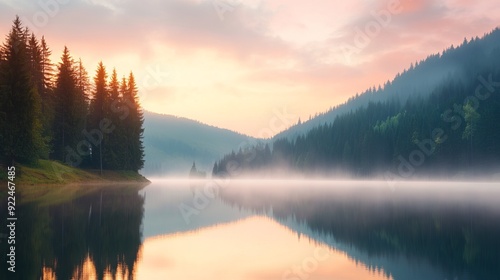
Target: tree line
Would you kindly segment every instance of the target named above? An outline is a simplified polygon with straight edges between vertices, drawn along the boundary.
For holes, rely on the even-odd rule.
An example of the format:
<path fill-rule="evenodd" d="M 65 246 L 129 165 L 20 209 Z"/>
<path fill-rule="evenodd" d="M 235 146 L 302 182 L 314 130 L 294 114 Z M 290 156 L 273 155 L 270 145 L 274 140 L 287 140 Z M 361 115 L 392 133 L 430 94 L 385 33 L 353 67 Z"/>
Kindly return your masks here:
<path fill-rule="evenodd" d="M 118 78 L 115 68 L 110 75 L 101 61 L 92 82 L 81 60 L 75 60 L 66 46 L 57 66 L 50 60 L 51 52 L 44 37 L 38 38 L 16 17 L 9 33 L 0 49 L 0 125 L 2 132 L 0 136 L 1 162 L 10 165 L 16 162 L 34 165 L 38 159 L 49 159 L 61 161 L 69 165 L 95 169 L 124 170 L 138 171 L 144 165 L 143 128 L 143 114 L 139 102 L 137 85 L 132 71 L 127 77 Z"/>
<path fill-rule="evenodd" d="M 316 172 L 327 175 L 335 171 L 346 171 L 356 176 L 369 176 L 382 173 L 391 178 L 408 178 L 414 175 L 454 175 L 466 171 L 477 173 L 499 172 L 500 155 L 500 30 L 498 28 L 484 38 L 464 42 L 460 47 L 447 50 L 447 55 L 455 56 L 464 66 L 451 71 L 432 88 L 422 94 L 410 96 L 405 91 L 412 91 L 412 88 L 396 91 L 386 101 L 373 101 L 364 106 L 353 109 L 294 138 L 280 138 L 272 141 L 272 149 L 263 143 L 228 154 L 214 164 L 213 174 L 217 176 L 232 176 L 242 172 L 263 171 L 275 172 L 275 167 L 285 167 L 290 170 L 301 172 Z M 403 78 L 407 78 L 413 71 L 421 71 L 420 67 L 432 71 L 428 64 L 439 65 L 439 56 L 433 56 L 425 61 L 405 72 Z M 391 91 L 392 83 L 388 82 L 380 89 L 378 94 L 386 94 L 385 90 Z"/>

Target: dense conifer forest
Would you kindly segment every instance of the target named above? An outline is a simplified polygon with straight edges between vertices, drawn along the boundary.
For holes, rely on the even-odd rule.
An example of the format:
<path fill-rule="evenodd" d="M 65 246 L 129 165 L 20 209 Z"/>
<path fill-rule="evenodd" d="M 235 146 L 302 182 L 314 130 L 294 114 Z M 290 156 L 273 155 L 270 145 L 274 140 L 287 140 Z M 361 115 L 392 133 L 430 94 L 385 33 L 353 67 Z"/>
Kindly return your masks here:
<path fill-rule="evenodd" d="M 143 133 L 143 114 L 139 102 L 137 85 L 132 71 L 127 77 L 119 78 L 115 69 L 109 72 L 101 61 L 92 80 L 80 59 L 73 58 L 68 47 L 65 47 L 57 64 L 50 60 L 51 51 L 44 37 L 38 37 L 33 33 L 16 17 L 10 31 L 0 49 L 0 127 L 2 132 L 0 136 L 1 162 L 10 165 L 15 163 L 34 164 L 40 159 L 50 159 L 60 161 L 72 166 L 94 169 L 121 170 L 130 170 L 137 171 L 143 167 L 144 150 L 142 141 Z"/>
<path fill-rule="evenodd" d="M 356 176 L 369 176 L 380 174 L 394 178 L 409 178 L 416 174 L 455 175 L 465 171 L 479 174 L 494 172 L 500 161 L 500 31 L 496 29 L 482 38 L 467 39 L 458 47 L 451 47 L 440 54 L 432 55 L 396 76 L 394 80 L 377 89 L 370 89 L 346 102 L 348 109 L 330 119 L 323 118 L 331 112 L 319 116 L 324 122 L 294 137 L 284 135 L 274 139 L 271 145 L 263 143 L 252 147 L 246 147 L 225 156 L 214 165 L 213 174 L 219 176 L 233 176 L 243 172 L 264 171 L 273 172 L 278 166 L 295 171 L 319 173 L 325 175 L 340 171 Z M 450 65 L 451 61 L 456 65 L 452 68 L 448 67 L 444 76 L 440 65 Z M 428 81 L 429 73 L 442 77 L 439 81 Z"/>

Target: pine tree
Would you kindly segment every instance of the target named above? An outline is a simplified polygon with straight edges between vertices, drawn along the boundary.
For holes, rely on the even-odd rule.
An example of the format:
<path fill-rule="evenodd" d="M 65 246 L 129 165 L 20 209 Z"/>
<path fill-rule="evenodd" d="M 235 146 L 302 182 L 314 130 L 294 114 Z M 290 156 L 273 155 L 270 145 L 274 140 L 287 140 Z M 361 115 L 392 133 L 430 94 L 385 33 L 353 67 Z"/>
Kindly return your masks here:
<path fill-rule="evenodd" d="M 76 64 L 75 69 L 77 82 L 76 84 L 77 88 L 81 95 L 83 95 L 85 100 L 87 101 L 89 100 L 91 85 L 89 79 L 88 73 L 81 60 L 80 58 Z"/>
<path fill-rule="evenodd" d="M 54 87 L 53 83 L 54 71 L 54 66 L 50 60 L 50 57 L 52 53 L 46 43 L 44 36 L 43 35 L 40 43 L 41 53 L 41 68 L 43 79 L 43 91 L 39 93 L 41 94 L 42 98 L 45 98 L 45 96 L 50 94 Z M 50 100 L 50 97 L 47 98 Z"/>
<path fill-rule="evenodd" d="M 88 120 L 91 86 L 87 70 L 83 65 L 81 58 L 79 58 L 77 62 L 73 62 L 73 68 L 75 75 L 75 90 L 78 97 L 76 106 L 77 114 L 80 118 L 81 132 L 81 136 L 85 142 L 76 147 L 76 151 L 78 155 L 78 165 L 85 167 L 89 167 L 91 164 L 91 158 L 92 148 L 90 144 L 93 140 L 92 136 L 94 135 L 89 132 L 93 130 L 89 127 Z M 88 138 L 90 134 L 92 138 Z"/>
<path fill-rule="evenodd" d="M 36 87 L 38 93 L 42 94 L 43 88 L 43 80 L 41 68 L 41 59 L 42 55 L 41 50 L 41 46 L 33 32 L 29 37 L 27 48 L 28 52 L 28 56 L 30 72 L 31 81 Z"/>
<path fill-rule="evenodd" d="M 50 79 L 50 72 L 46 70 L 52 66 L 47 56 L 47 52 L 50 53 L 47 48 L 45 41 L 41 45 L 33 32 L 29 38 L 28 45 L 28 49 L 31 81 L 36 89 L 41 101 L 41 113 L 42 135 L 43 140 L 47 145 L 51 142 L 52 136 L 52 127 L 54 111 L 53 108 L 53 99 L 51 95 L 51 91 L 50 84 L 47 84 L 47 79 Z M 49 150 L 45 150 L 42 156 L 44 158 L 49 158 Z"/>
<path fill-rule="evenodd" d="M 75 164 L 69 161 L 68 154 L 68 149 L 77 149 L 78 142 L 83 139 L 84 122 L 87 109 L 86 105 L 85 98 L 77 88 L 77 76 L 75 70 L 75 64 L 71 56 L 67 47 L 65 47 L 59 64 L 55 90 L 54 89 L 55 102 L 54 111 L 55 109 L 53 128 L 54 128 L 53 153 L 53 158 L 67 162 L 69 164 Z"/>
<path fill-rule="evenodd" d="M 112 76 L 111 74 L 111 79 L 109 83 L 110 95 L 110 99 L 112 102 L 119 99 L 119 92 L 120 84 L 118 80 L 117 75 L 116 69 L 113 69 Z"/>
<path fill-rule="evenodd" d="M 42 127 L 40 121 L 40 100 L 37 90 L 32 81 L 30 70 L 30 59 L 28 42 L 27 29 L 23 28 L 19 17 L 16 17 L 11 30 L 6 39 L 1 51 L 2 57 L 0 67 L 0 127 L 2 134 L 0 145 L 4 159 L 8 164 L 13 164 L 14 161 L 34 163 L 47 148 L 41 136 Z"/>
<path fill-rule="evenodd" d="M 198 175 L 198 172 L 196 167 L 195 162 L 193 162 L 192 167 L 191 167 L 189 175 L 192 177 L 194 177 Z"/>
<path fill-rule="evenodd" d="M 107 139 L 106 148 L 103 160 L 107 169 L 115 169 L 113 170 L 123 169 L 124 164 L 122 159 L 125 148 L 124 141 L 124 135 L 123 137 L 124 129 L 122 123 L 120 119 L 120 115 L 112 110 L 117 106 L 121 106 L 120 97 L 120 84 L 118 79 L 116 70 L 114 68 L 113 70 L 109 84 L 109 99 L 108 103 L 111 105 L 106 108 L 110 120 L 112 124 L 113 131 L 110 132 Z"/>
<path fill-rule="evenodd" d="M 127 120 L 130 115 L 130 105 L 124 100 L 128 95 L 128 81 L 124 76 L 119 83 L 118 79 L 115 83 L 114 73 L 113 72 L 110 84 L 111 92 L 111 115 L 115 129 L 111 137 L 113 142 L 112 147 L 113 150 L 117 151 L 116 158 L 116 163 L 113 168 L 119 170 L 125 170 L 130 169 L 131 155 L 130 151 L 128 150 L 129 144 L 128 146 L 127 125 L 128 125 Z M 116 96 L 118 96 L 116 100 Z"/>
<path fill-rule="evenodd" d="M 127 85 L 127 89 L 124 93 L 123 97 L 123 101 L 129 108 L 129 115 L 123 120 L 125 125 L 125 134 L 127 146 L 127 151 L 128 155 L 125 168 L 129 170 L 138 171 L 144 166 L 144 159 L 143 132 L 144 132 L 143 125 L 144 119 L 142 110 L 139 103 L 138 95 L 138 91 L 133 73 L 130 73 Z"/>
<path fill-rule="evenodd" d="M 212 174 L 215 175 L 219 172 L 218 167 L 217 160 L 214 164 L 212 171 Z"/>
<path fill-rule="evenodd" d="M 107 113 L 106 109 L 109 108 L 109 95 L 107 83 L 107 75 L 106 70 L 102 62 L 100 62 L 96 71 L 96 75 L 94 77 L 94 89 L 90 105 L 89 121 L 89 127 L 92 129 L 100 129 L 100 122 L 106 121 L 107 117 Z M 97 143 L 93 143 L 92 151 L 92 167 L 100 169 L 102 174 L 103 166 L 103 156 L 106 152 L 104 151 L 108 136 L 101 131 L 100 136 L 101 140 Z"/>
<path fill-rule="evenodd" d="M 40 44 L 40 68 L 42 81 L 39 87 L 39 93 L 42 100 L 42 113 L 44 120 L 44 131 L 43 135 L 48 141 L 50 143 L 53 136 L 53 129 L 52 125 L 54 121 L 54 108 L 55 104 L 54 93 L 54 66 L 50 59 L 51 53 L 43 35 Z"/>

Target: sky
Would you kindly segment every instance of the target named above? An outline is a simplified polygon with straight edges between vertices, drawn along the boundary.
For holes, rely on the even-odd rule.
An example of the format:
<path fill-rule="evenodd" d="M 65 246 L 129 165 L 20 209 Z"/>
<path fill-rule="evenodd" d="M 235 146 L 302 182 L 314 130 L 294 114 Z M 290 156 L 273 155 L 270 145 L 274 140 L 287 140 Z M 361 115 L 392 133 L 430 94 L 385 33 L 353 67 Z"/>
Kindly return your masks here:
<path fill-rule="evenodd" d="M 52 61 L 58 64 L 65 44 L 75 59 L 81 58 L 90 75 L 94 76 L 99 61 L 103 62 L 109 73 L 115 67 L 120 77 L 134 71 L 140 92 L 140 101 L 145 110 L 183 117 L 257 137 L 269 137 L 296 123 L 344 102 L 357 93 L 390 80 L 413 62 L 421 60 L 452 45 L 458 46 L 465 38 L 481 36 L 500 24 L 500 6 L 497 0 L 485 1 L 450 0 L 437 1 L 425 0 L 361 0 L 339 1 L 309 0 L 41 0 L 32 1 L 0 0 L 0 36 L 4 39 L 16 14 L 39 37 L 44 36 L 53 53 Z"/>

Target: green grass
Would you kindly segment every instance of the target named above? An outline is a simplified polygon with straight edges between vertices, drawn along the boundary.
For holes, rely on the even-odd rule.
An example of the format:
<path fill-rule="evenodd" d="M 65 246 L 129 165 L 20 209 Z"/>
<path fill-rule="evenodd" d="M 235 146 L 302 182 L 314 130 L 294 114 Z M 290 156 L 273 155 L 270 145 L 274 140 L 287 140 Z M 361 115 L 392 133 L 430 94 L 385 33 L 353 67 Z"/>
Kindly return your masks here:
<path fill-rule="evenodd" d="M 135 172 L 131 171 L 103 171 L 102 177 L 98 170 L 85 170 L 68 166 L 56 161 L 43 160 L 39 160 L 37 164 L 33 166 L 23 165 L 16 166 L 16 179 L 17 183 L 25 185 L 46 184 L 62 184 L 85 183 L 98 183 L 131 181 L 136 182 L 148 182 L 146 178 Z"/>
<path fill-rule="evenodd" d="M 98 170 L 85 170 L 68 166 L 56 161 L 43 160 L 39 160 L 35 165 L 22 165 L 16 164 L 16 175 L 14 182 L 16 185 L 16 191 L 22 198 L 23 203 L 35 201 L 43 202 L 45 204 L 50 204 L 63 202 L 85 194 L 105 188 L 110 188 L 118 186 L 131 185 L 131 187 L 144 186 L 150 182 L 141 175 L 132 171 L 103 171 L 102 177 Z M 7 166 L 1 166 L 0 179 L 0 184 L 7 186 Z M 0 194 L 0 199 L 4 199 L 8 193 L 2 191 Z M 6 187 L 1 189 L 7 189 Z"/>

